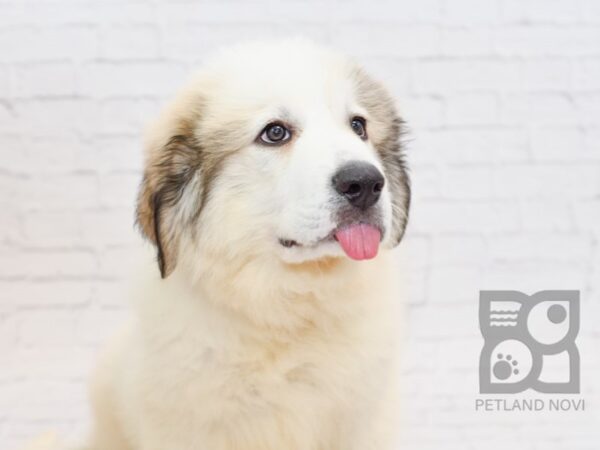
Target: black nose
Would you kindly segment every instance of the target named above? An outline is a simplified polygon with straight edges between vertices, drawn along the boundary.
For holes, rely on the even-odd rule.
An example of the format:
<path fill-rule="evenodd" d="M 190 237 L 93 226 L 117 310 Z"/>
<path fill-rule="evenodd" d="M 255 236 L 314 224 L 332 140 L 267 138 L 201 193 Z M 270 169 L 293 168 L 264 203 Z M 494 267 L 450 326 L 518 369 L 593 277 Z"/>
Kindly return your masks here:
<path fill-rule="evenodd" d="M 385 182 L 382 174 L 374 165 L 367 163 L 358 161 L 354 161 L 346 164 L 339 169 L 334 175 L 332 179 L 333 185 L 337 192 L 343 196 L 354 206 L 362 210 L 364 210 L 376 203 L 379 198 Z"/>

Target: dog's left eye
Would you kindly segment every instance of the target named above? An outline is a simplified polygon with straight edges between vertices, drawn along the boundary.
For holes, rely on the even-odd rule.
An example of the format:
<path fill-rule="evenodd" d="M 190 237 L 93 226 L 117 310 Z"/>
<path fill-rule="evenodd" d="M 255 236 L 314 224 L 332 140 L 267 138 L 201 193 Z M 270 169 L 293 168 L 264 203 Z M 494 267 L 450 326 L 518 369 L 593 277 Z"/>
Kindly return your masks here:
<path fill-rule="evenodd" d="M 274 122 L 267 125 L 262 131 L 258 138 L 259 142 L 264 144 L 271 145 L 281 145 L 288 141 L 291 137 L 291 131 L 282 124 L 278 122 Z"/>
<path fill-rule="evenodd" d="M 366 124 L 366 120 L 364 118 L 357 116 L 356 116 L 352 118 L 351 123 L 351 127 L 353 130 L 361 139 L 366 140 L 367 138 Z"/>

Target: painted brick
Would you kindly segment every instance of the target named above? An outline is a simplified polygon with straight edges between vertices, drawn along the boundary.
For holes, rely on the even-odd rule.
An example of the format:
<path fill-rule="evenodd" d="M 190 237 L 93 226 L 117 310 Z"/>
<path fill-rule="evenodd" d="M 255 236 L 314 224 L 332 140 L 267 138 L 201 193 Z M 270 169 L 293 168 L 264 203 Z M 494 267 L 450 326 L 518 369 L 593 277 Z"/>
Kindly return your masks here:
<path fill-rule="evenodd" d="M 68 59 L 77 60 L 90 60 L 98 56 L 98 39 L 96 29 L 84 25 L 71 25 L 62 27 L 5 26 L 0 29 L 0 61 L 10 62 L 17 61 L 52 61 Z"/>
<path fill-rule="evenodd" d="M 16 81 L 15 96 L 27 98 L 36 97 L 61 96 L 72 96 L 78 93 L 76 78 L 75 68 L 72 63 L 61 63 L 47 63 L 39 64 L 33 63 L 18 65 L 15 69 L 15 74 L 14 76 Z"/>
<path fill-rule="evenodd" d="M 153 25 L 137 25 L 133 26 L 129 24 L 116 27 L 108 27 L 103 29 L 100 34 L 101 48 L 101 54 L 102 58 L 113 60 L 125 60 L 148 59 L 156 58 L 160 55 L 159 32 Z"/>
<path fill-rule="evenodd" d="M 480 415 L 473 411 L 481 339 L 476 318 L 479 289 L 516 289 L 531 293 L 543 289 L 582 289 L 583 313 L 579 342 L 582 364 L 582 394 L 589 406 L 600 403 L 598 344 L 600 273 L 600 3 L 596 0 L 378 0 L 368 4 L 359 1 L 177 0 L 72 1 L 0 0 L 0 381 L 0 448 L 18 448 L 34 435 L 53 428 L 72 442 L 85 434 L 89 420 L 85 384 L 103 342 L 128 318 L 128 275 L 135 266 L 141 239 L 133 226 L 135 193 L 142 173 L 142 129 L 199 63 L 219 46 L 252 38 L 276 39 L 291 34 L 305 35 L 353 54 L 389 87 L 407 124 L 406 148 L 413 179 L 413 205 L 406 239 L 400 247 L 401 279 L 406 279 L 406 337 L 401 376 L 406 411 L 399 420 L 404 450 L 500 449 L 597 450 L 600 435 L 591 410 L 582 415 Z"/>
<path fill-rule="evenodd" d="M 166 62 L 131 62 L 127 61 L 122 63 L 106 62 L 94 62 L 84 65 L 81 74 L 82 89 L 85 94 L 95 97 L 128 97 L 147 96 L 157 98 L 173 94 L 176 90 L 186 79 L 186 73 L 182 64 Z"/>

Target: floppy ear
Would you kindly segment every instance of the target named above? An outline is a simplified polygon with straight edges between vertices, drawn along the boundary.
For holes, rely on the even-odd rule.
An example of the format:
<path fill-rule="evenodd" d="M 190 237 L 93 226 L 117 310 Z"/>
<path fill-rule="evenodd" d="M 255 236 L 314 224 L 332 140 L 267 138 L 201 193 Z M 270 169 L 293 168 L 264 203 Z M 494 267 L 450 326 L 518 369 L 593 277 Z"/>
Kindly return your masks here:
<path fill-rule="evenodd" d="M 392 216 L 392 242 L 394 246 L 399 244 L 403 237 L 406 229 L 410 209 L 411 193 L 410 180 L 404 153 L 402 139 L 404 132 L 404 122 L 399 116 L 391 96 L 381 83 L 373 79 L 360 68 L 354 68 L 353 74 L 356 91 L 359 101 L 370 113 L 371 117 L 370 122 L 379 130 L 372 139 L 373 144 L 381 159 L 389 184 L 389 188 L 392 198 L 393 211 Z"/>
<path fill-rule="evenodd" d="M 377 144 L 377 148 L 381 156 L 382 162 L 390 184 L 389 186 L 392 197 L 393 211 L 392 215 L 393 241 L 394 246 L 399 244 L 405 233 L 408 220 L 411 200 L 411 188 L 409 175 L 402 145 L 403 122 L 394 111 L 390 116 L 392 120 L 388 125 L 386 138 Z"/>
<path fill-rule="evenodd" d="M 193 138 L 182 135 L 177 135 L 170 138 L 167 143 L 149 154 L 138 197 L 136 222 L 144 236 L 156 245 L 157 259 L 162 278 L 166 278 L 175 269 L 180 238 L 201 206 L 202 188 L 200 180 L 201 152 Z"/>

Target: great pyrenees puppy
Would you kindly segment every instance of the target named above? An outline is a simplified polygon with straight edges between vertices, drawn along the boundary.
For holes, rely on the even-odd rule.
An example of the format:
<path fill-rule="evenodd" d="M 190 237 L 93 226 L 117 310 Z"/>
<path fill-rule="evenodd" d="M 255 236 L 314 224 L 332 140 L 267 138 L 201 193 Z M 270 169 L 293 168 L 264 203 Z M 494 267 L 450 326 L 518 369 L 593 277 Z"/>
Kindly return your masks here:
<path fill-rule="evenodd" d="M 137 221 L 144 236 L 155 245 L 157 259 L 139 277 L 135 291 L 136 321 L 108 351 L 96 375 L 92 391 L 94 426 L 89 449 L 100 450 L 388 450 L 395 426 L 394 399 L 394 340 L 399 320 L 396 306 L 402 301 L 395 289 L 398 276 L 390 250 L 402 239 L 408 216 L 410 189 L 400 141 L 402 122 L 387 91 L 348 58 L 304 40 L 246 44 L 223 51 L 206 65 L 153 125 L 146 146 L 146 163 L 137 206 Z"/>

